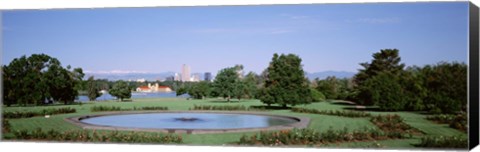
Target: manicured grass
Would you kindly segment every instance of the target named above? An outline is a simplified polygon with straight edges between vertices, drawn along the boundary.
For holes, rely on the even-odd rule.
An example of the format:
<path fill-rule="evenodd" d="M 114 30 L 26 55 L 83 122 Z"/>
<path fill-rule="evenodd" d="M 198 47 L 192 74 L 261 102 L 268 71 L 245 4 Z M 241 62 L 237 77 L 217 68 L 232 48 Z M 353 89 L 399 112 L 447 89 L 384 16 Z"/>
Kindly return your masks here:
<path fill-rule="evenodd" d="M 48 118 L 42 117 L 37 117 L 17 119 L 10 119 L 11 126 L 12 130 L 19 130 L 24 129 L 33 130 L 39 127 L 45 130 L 54 129 L 59 131 L 74 130 L 81 130 L 81 128 L 65 121 L 64 118 L 97 113 L 102 112 L 91 112 L 91 107 L 96 106 L 115 106 L 124 109 L 129 109 L 151 106 L 168 107 L 168 110 L 187 110 L 195 105 L 199 106 L 204 105 L 214 105 L 219 106 L 228 105 L 233 106 L 238 105 L 242 105 L 246 107 L 255 106 L 266 106 L 258 100 L 246 100 L 227 102 L 221 99 L 192 100 L 188 100 L 181 98 L 154 98 L 152 99 L 134 99 L 133 101 L 125 102 L 112 101 L 92 102 L 86 103 L 79 105 L 67 105 L 31 107 L 3 107 L 2 110 L 7 111 L 38 111 L 47 108 L 71 107 L 76 109 L 77 113 L 52 115 Z M 320 132 L 326 131 L 330 128 L 337 130 L 342 130 L 346 128 L 350 131 L 366 128 L 377 127 L 370 122 L 370 117 L 360 118 L 352 118 L 317 114 L 295 113 L 288 109 L 279 109 L 277 110 L 267 110 L 262 112 L 273 114 L 291 116 L 309 117 L 311 119 L 308 128 L 314 129 Z M 445 136 L 456 135 L 460 135 L 467 136 L 462 132 L 442 124 L 437 124 L 425 119 L 426 115 L 414 112 L 382 112 L 364 111 L 374 115 L 383 114 L 395 114 L 399 115 L 404 119 L 406 123 L 428 135 L 441 135 Z M 193 145 L 227 145 L 238 141 L 242 135 L 252 135 L 257 132 L 244 132 L 240 133 L 206 134 L 181 134 L 184 144 Z M 370 142 L 346 143 L 336 145 L 328 145 L 334 147 L 367 147 L 372 145 L 378 143 L 385 148 L 408 148 L 420 142 L 420 138 L 416 137 L 411 139 L 389 140 Z M 343 108 L 351 108 L 355 106 L 344 104 L 339 104 L 337 100 L 332 102 L 320 102 L 307 105 L 297 105 L 296 107 L 307 108 L 321 110 L 346 110 Z"/>

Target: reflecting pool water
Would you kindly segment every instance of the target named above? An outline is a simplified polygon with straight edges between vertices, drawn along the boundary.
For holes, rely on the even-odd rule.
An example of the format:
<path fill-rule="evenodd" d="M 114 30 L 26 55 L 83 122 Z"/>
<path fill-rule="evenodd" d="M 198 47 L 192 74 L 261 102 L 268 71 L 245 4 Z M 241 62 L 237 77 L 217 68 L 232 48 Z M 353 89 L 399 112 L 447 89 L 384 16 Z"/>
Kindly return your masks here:
<path fill-rule="evenodd" d="M 260 128 L 281 125 L 285 125 L 298 122 L 297 120 L 285 117 L 279 117 L 262 115 L 246 114 L 236 114 L 214 113 L 146 113 L 144 114 L 132 114 L 112 115 L 88 118 L 81 120 L 82 122 L 95 125 L 115 127 L 140 128 L 149 129 L 229 129 L 252 128 Z"/>

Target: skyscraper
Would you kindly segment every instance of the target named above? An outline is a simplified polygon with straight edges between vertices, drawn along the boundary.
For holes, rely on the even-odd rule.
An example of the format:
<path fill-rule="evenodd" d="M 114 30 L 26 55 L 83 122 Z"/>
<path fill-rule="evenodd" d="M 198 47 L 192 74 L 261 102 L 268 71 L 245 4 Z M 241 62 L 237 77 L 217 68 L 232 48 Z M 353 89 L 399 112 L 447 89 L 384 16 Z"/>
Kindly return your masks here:
<path fill-rule="evenodd" d="M 182 81 L 186 82 L 189 81 L 190 81 L 190 67 L 188 65 L 184 64 L 183 64 L 182 68 L 182 72 L 181 77 L 182 75 Z"/>
<path fill-rule="evenodd" d="M 205 81 L 209 81 L 209 83 L 212 79 L 212 76 L 210 72 L 206 72 L 204 75 L 204 79 Z"/>

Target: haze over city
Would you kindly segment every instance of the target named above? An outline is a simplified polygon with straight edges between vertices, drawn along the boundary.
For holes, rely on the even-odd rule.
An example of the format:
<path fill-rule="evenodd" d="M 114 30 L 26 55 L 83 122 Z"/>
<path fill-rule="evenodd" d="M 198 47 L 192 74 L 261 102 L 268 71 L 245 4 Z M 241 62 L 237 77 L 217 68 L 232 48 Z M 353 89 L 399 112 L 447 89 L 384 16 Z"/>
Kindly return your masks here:
<path fill-rule="evenodd" d="M 467 6 L 460 3 L 431 3 L 427 4 L 421 3 L 402 3 L 404 4 L 320 5 L 243 6 L 207 7 L 174 7 L 140 8 L 90 9 L 43 10 L 4 11 L 2 20 L 3 46 L 2 64 L 9 64 L 14 58 L 37 53 L 44 53 L 59 59 L 63 64 L 82 68 L 87 73 L 143 73 L 180 72 L 182 64 L 190 65 L 192 73 L 210 72 L 215 75 L 220 69 L 243 63 L 246 72 L 251 71 L 259 73 L 266 68 L 274 53 L 292 53 L 301 56 L 305 72 L 338 71 L 356 72 L 360 68 L 359 63 L 370 61 L 372 53 L 387 48 L 399 48 L 402 61 L 408 65 L 417 65 L 434 64 L 441 61 L 450 61 L 467 62 L 467 52 Z"/>

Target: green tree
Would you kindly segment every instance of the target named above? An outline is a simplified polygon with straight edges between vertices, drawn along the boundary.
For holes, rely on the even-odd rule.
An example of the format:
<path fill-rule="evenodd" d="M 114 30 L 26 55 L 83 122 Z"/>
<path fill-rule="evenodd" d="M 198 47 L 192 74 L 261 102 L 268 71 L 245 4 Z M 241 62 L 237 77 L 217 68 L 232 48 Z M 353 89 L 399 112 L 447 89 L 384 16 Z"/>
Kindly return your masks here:
<path fill-rule="evenodd" d="M 324 80 L 320 80 L 317 82 L 317 86 L 316 89 L 324 94 L 327 99 L 337 99 L 338 97 L 340 86 L 338 85 L 340 85 L 335 76 L 329 76 Z"/>
<path fill-rule="evenodd" d="M 354 86 L 353 79 L 349 78 L 345 78 L 337 80 L 339 85 L 338 95 L 337 99 L 344 100 L 352 100 L 353 97 L 355 93 L 354 90 Z"/>
<path fill-rule="evenodd" d="M 95 81 L 93 76 L 90 76 L 87 81 L 87 89 L 88 97 L 90 101 L 94 101 L 97 98 L 101 96 L 100 89 L 99 89 L 97 84 L 96 81 Z"/>
<path fill-rule="evenodd" d="M 363 63 L 359 64 L 365 69 L 358 70 L 360 71 L 355 75 L 354 80 L 357 85 L 356 89 L 358 90 L 358 95 L 357 93 L 356 98 L 360 104 L 369 105 L 373 105 L 374 103 L 371 94 L 368 93 L 372 92 L 367 90 L 372 88 L 369 88 L 364 84 L 366 81 L 376 76 L 381 73 L 389 73 L 394 75 L 398 75 L 402 72 L 405 65 L 400 63 L 401 59 L 399 55 L 399 50 L 395 49 L 384 49 L 379 52 L 373 54 L 373 60 L 369 63 Z"/>
<path fill-rule="evenodd" d="M 191 86 L 189 90 L 188 88 L 188 94 L 192 96 L 195 99 L 203 99 L 207 97 L 210 93 L 210 86 L 209 82 L 205 81 L 201 81 L 201 82 L 196 83 Z"/>
<path fill-rule="evenodd" d="M 123 101 L 123 99 L 132 97 L 131 96 L 131 92 L 130 88 L 126 82 L 121 80 L 120 80 L 116 82 L 110 90 L 109 93 L 113 96 L 114 96 L 120 99 L 120 101 Z"/>
<path fill-rule="evenodd" d="M 442 62 L 432 66 L 428 65 L 422 69 L 422 73 L 427 91 L 427 96 L 425 99 L 426 108 L 431 111 L 435 113 L 455 113 L 461 111 L 466 111 L 467 101 L 467 65 L 464 63 L 459 63 L 455 62 L 451 63 Z"/>
<path fill-rule="evenodd" d="M 219 71 L 213 83 L 213 86 L 217 95 L 227 99 L 228 103 L 235 94 L 235 89 L 237 88 L 236 84 L 239 78 L 239 76 L 237 72 L 235 67 L 229 67 Z"/>
<path fill-rule="evenodd" d="M 427 89 L 425 85 L 424 77 L 421 73 L 421 68 L 414 66 L 410 67 L 407 67 L 405 71 L 400 75 L 400 80 L 399 78 L 400 84 L 401 84 L 403 89 L 404 97 L 406 101 L 405 105 L 404 110 L 413 111 L 420 111 L 425 109 L 425 105 L 424 101 L 427 95 Z"/>
<path fill-rule="evenodd" d="M 315 89 L 311 88 L 310 91 L 311 89 L 312 101 L 313 102 L 317 102 L 324 101 L 326 99 L 325 95 L 321 92 Z"/>
<path fill-rule="evenodd" d="M 184 87 L 180 87 L 176 89 L 176 96 L 179 96 L 184 94 L 187 93 L 187 89 Z"/>
<path fill-rule="evenodd" d="M 59 101 L 63 101 L 67 104 L 72 102 L 78 94 L 78 90 L 74 89 L 76 84 L 83 76 L 80 67 L 71 72 L 61 66 L 60 61 L 54 58 L 44 54 L 34 54 L 27 58 L 25 55 L 19 58 L 15 58 L 8 66 L 3 66 L 2 74 L 5 81 L 4 87 L 5 91 L 5 100 L 7 105 L 16 104 L 24 105 L 31 104 L 39 105 L 43 104 L 47 101 L 52 102 L 52 100 Z"/>
<path fill-rule="evenodd" d="M 246 98 L 255 98 L 257 96 L 258 92 L 258 82 L 259 76 L 258 76 L 253 72 L 249 72 L 243 80 L 245 85 L 245 88 L 244 95 L 248 97 Z"/>
<path fill-rule="evenodd" d="M 235 98 L 236 97 L 240 102 L 241 98 L 243 98 L 247 93 L 248 95 L 247 85 L 246 87 L 246 82 L 242 80 L 238 79 L 237 79 L 234 84 L 234 88 L 233 93 Z"/>
<path fill-rule="evenodd" d="M 46 76 L 50 82 L 48 82 L 49 86 L 49 91 L 52 99 L 56 101 L 62 101 L 65 103 L 63 104 L 68 104 L 72 102 L 75 98 L 77 93 L 75 89 L 74 90 L 74 85 L 73 78 L 70 76 L 69 71 L 59 66 L 53 66 L 47 71 Z"/>
<path fill-rule="evenodd" d="M 312 102 L 312 96 L 301 63 L 302 60 L 296 55 L 292 54 L 284 55 L 285 54 L 279 55 L 275 53 L 269 66 L 268 69 L 267 79 L 265 81 L 265 85 L 261 92 L 260 100 L 264 103 L 268 105 L 273 103 L 281 105 L 285 107 L 288 105 L 306 104 Z"/>
<path fill-rule="evenodd" d="M 362 91 L 371 96 L 372 102 L 382 110 L 389 111 L 396 111 L 401 110 L 405 107 L 406 99 L 404 95 L 404 91 L 399 81 L 399 77 L 397 75 L 387 72 L 379 73 L 375 76 L 365 81 L 364 86 Z"/>

